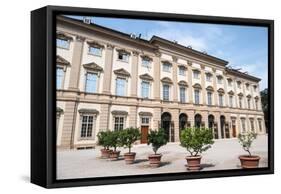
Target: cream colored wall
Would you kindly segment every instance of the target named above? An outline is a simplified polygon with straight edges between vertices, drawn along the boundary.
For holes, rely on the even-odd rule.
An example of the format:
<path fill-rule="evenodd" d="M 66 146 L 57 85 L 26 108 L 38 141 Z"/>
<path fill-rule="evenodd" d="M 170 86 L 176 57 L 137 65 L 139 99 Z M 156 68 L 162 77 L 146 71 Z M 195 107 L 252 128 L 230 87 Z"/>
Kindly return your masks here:
<path fill-rule="evenodd" d="M 61 115 L 60 114 L 58 126 L 56 126 L 57 128 L 57 146 L 60 146 L 61 145 L 61 141 L 63 126 L 64 116 L 64 112 Z M 65 102 L 61 101 L 56 101 L 56 107 L 58 107 L 62 109 L 62 110 L 65 111 Z"/>

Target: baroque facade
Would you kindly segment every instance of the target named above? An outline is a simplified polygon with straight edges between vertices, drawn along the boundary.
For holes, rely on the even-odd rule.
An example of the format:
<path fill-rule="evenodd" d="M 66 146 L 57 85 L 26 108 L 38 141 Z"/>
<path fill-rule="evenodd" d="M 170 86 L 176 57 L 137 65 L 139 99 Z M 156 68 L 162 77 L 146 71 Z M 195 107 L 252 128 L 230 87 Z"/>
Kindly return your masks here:
<path fill-rule="evenodd" d="M 250 75 L 227 67 L 228 62 L 223 60 L 167 40 L 154 36 L 148 41 L 135 36 L 126 34 L 94 24 L 88 24 L 81 21 L 61 16 L 57 16 L 57 43 L 56 76 L 57 98 L 57 148 L 76 149 L 93 148 L 97 142 L 97 132 L 105 130 L 121 130 L 128 127 L 138 127 L 142 133 L 140 143 L 146 143 L 149 129 L 164 128 L 171 142 L 179 141 L 180 130 L 188 126 L 208 127 L 213 129 L 214 138 L 235 138 L 239 133 L 252 130 L 259 134 L 266 133 L 259 91 L 259 78 Z"/>

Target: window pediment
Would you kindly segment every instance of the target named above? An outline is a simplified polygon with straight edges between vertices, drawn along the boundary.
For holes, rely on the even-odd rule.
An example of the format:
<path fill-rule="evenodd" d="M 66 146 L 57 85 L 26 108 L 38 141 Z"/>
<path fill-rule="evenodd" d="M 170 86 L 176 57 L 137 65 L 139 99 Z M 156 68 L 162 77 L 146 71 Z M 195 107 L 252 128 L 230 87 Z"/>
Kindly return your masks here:
<path fill-rule="evenodd" d="M 99 111 L 95 109 L 87 109 L 81 108 L 83 109 L 79 109 L 78 112 L 81 114 L 99 114 Z"/>
<path fill-rule="evenodd" d="M 128 77 L 130 77 L 130 73 L 124 69 L 122 68 L 114 70 L 114 73 L 117 75 Z"/>
<path fill-rule="evenodd" d="M 181 69 L 187 70 L 187 67 L 185 65 L 181 64 L 177 66 Z"/>
<path fill-rule="evenodd" d="M 111 112 L 113 115 L 122 115 L 127 116 L 128 114 L 128 112 L 127 111 L 123 111 L 115 110 Z"/>
<path fill-rule="evenodd" d="M 65 59 L 62 57 L 58 55 L 56 57 L 56 63 L 62 65 L 70 65 L 70 62 L 69 62 Z"/>
<path fill-rule="evenodd" d="M 223 94 L 225 93 L 224 89 L 220 88 L 217 90 L 218 93 Z"/>
<path fill-rule="evenodd" d="M 95 41 L 88 41 L 87 44 L 91 47 L 104 48 L 104 45 L 101 44 Z"/>
<path fill-rule="evenodd" d="M 144 60 L 151 61 L 154 60 L 150 57 L 146 55 L 142 55 L 141 58 Z"/>
<path fill-rule="evenodd" d="M 63 113 L 63 109 L 59 107 L 56 107 L 56 112 L 60 114 Z"/>
<path fill-rule="evenodd" d="M 90 70 L 97 71 L 103 71 L 103 68 L 96 64 L 97 63 L 92 62 L 92 63 L 83 64 L 83 67 Z"/>
<path fill-rule="evenodd" d="M 213 93 L 214 89 L 212 86 L 208 86 L 206 89 L 206 90 L 211 91 L 212 91 Z"/>
<path fill-rule="evenodd" d="M 213 74 L 210 72 L 209 72 L 204 73 L 208 76 L 212 76 Z"/>
<path fill-rule="evenodd" d="M 173 84 L 173 82 L 170 78 L 166 77 L 165 77 L 160 80 L 165 83 Z"/>
<path fill-rule="evenodd" d="M 260 98 L 257 96 L 255 96 L 255 99 L 258 100 Z"/>
<path fill-rule="evenodd" d="M 116 49 L 119 54 L 123 54 L 130 55 L 130 52 L 125 50 L 126 49 Z"/>
<path fill-rule="evenodd" d="M 178 85 L 188 87 L 188 83 L 185 81 L 182 80 L 178 82 Z"/>
<path fill-rule="evenodd" d="M 250 98 L 251 98 L 251 95 L 249 94 L 245 97 Z"/>
<path fill-rule="evenodd" d="M 231 89 L 228 93 L 230 95 L 234 95 L 234 93 Z"/>
<path fill-rule="evenodd" d="M 61 32 L 57 32 L 56 37 L 57 39 L 68 40 L 72 40 L 74 39 L 70 36 L 66 35 L 66 34 Z"/>
<path fill-rule="evenodd" d="M 139 112 L 139 115 L 142 116 L 147 116 L 152 117 L 154 115 L 152 113 L 148 112 Z"/>
<path fill-rule="evenodd" d="M 240 92 L 238 95 L 238 96 L 242 97 L 243 95 L 244 94 Z"/>
<path fill-rule="evenodd" d="M 140 74 L 139 78 L 144 80 L 153 81 L 153 77 L 146 73 L 141 75 Z"/>
<path fill-rule="evenodd" d="M 197 83 L 193 85 L 193 88 L 200 89 L 202 89 L 201 85 Z"/>
<path fill-rule="evenodd" d="M 161 64 L 164 64 L 172 66 L 172 63 L 169 61 L 165 60 L 161 62 L 163 63 Z"/>

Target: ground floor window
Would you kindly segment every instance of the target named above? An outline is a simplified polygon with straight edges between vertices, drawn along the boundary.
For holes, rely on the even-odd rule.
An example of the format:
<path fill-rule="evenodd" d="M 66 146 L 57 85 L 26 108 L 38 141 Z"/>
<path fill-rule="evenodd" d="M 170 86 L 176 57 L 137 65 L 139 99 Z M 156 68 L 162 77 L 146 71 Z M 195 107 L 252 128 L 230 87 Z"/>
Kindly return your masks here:
<path fill-rule="evenodd" d="M 114 119 L 114 130 L 116 131 L 123 130 L 125 125 L 125 117 L 123 116 L 115 116 Z"/>
<path fill-rule="evenodd" d="M 149 117 L 141 117 L 141 124 L 146 125 L 150 124 L 149 123 Z"/>
<path fill-rule="evenodd" d="M 259 131 L 262 132 L 262 120 L 260 119 L 258 119 Z"/>
<path fill-rule="evenodd" d="M 254 126 L 254 119 L 250 119 L 251 131 L 255 132 L 253 131 L 255 131 Z"/>
<path fill-rule="evenodd" d="M 87 138 L 92 137 L 93 128 L 93 124 L 94 116 L 92 115 L 83 115 L 82 118 L 81 128 L 80 137 L 83 138 Z"/>

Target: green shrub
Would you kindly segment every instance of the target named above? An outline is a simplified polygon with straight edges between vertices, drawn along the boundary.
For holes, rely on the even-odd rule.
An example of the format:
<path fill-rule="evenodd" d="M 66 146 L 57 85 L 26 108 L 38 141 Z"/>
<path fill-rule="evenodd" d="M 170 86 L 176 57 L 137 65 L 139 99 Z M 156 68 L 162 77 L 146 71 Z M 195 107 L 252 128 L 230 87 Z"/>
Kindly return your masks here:
<path fill-rule="evenodd" d="M 253 132 L 246 132 L 248 133 L 243 133 L 242 135 L 241 132 L 238 136 L 238 140 L 239 142 L 242 146 L 245 151 L 248 152 L 249 156 L 251 156 L 251 154 L 250 149 L 253 142 L 257 137 L 257 134 Z"/>
<path fill-rule="evenodd" d="M 108 139 L 109 147 L 115 148 L 114 149 L 115 152 L 117 148 L 117 147 L 122 146 L 121 141 L 120 135 L 120 131 L 109 131 L 108 135 Z"/>
<path fill-rule="evenodd" d="M 120 137 L 122 146 L 126 147 L 124 148 L 129 148 L 129 153 L 131 153 L 131 148 L 133 143 L 138 140 L 140 139 L 141 135 L 138 128 L 134 128 L 133 127 L 125 129 L 120 132 Z"/>
<path fill-rule="evenodd" d="M 212 129 L 206 128 L 187 128 L 181 131 L 180 139 L 181 145 L 181 146 L 186 148 L 188 152 L 189 152 L 191 156 L 196 156 L 201 153 L 209 149 L 214 142 L 213 139 Z"/>
<path fill-rule="evenodd" d="M 161 128 L 157 131 L 150 130 L 149 134 L 148 135 L 148 143 L 147 143 L 148 145 L 152 144 L 152 147 L 155 154 L 157 154 L 157 150 L 162 146 L 167 144 L 168 140 L 168 138 L 163 128 Z"/>
<path fill-rule="evenodd" d="M 107 131 L 103 131 L 99 132 L 97 136 L 98 140 L 98 145 L 100 145 L 104 147 L 104 149 L 109 149 L 110 145 L 109 136 L 110 131 L 108 129 Z"/>

